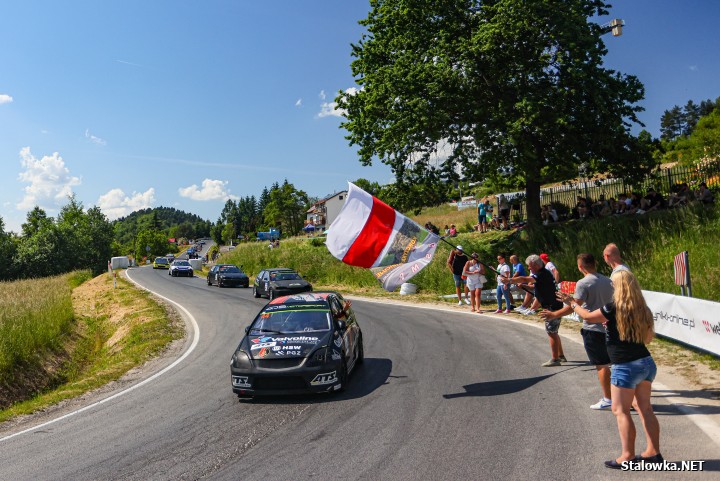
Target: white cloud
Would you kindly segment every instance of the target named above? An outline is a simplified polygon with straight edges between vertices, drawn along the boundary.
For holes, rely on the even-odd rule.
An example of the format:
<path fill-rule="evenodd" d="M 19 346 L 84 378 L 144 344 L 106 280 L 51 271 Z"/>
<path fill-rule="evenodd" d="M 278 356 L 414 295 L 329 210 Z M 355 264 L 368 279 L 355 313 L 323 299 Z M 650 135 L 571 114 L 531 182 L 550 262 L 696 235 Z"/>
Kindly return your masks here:
<path fill-rule="evenodd" d="M 296 108 L 297 107 L 301 107 L 302 105 L 302 98 L 298 99 L 295 103 Z"/>
<path fill-rule="evenodd" d="M 0 104 L 10 103 L 13 102 L 13 97 L 9 95 L 5 94 L 0 94 Z"/>
<path fill-rule="evenodd" d="M 339 109 L 337 102 L 325 102 L 321 103 L 321 109 L 317 116 L 318 118 L 331 117 L 329 116 L 340 117 L 345 117 L 347 112 L 343 109 Z M 358 93 L 359 89 L 352 87 L 345 90 L 345 94 L 354 95 Z M 323 95 L 321 98 L 325 98 Z"/>
<path fill-rule="evenodd" d="M 230 194 L 227 188 L 228 181 L 204 179 L 202 183 L 202 188 L 200 188 L 195 184 L 188 187 L 178 189 L 180 196 L 199 201 L 222 200 L 232 199 L 237 200 L 239 197 Z"/>
<path fill-rule="evenodd" d="M 326 98 L 326 94 L 324 90 L 321 90 L 319 94 L 319 98 L 322 100 L 325 100 Z"/>
<path fill-rule="evenodd" d="M 104 139 L 97 137 L 93 135 L 89 132 L 89 129 L 86 129 L 85 136 L 88 139 L 92 142 L 98 145 L 102 145 L 103 146 L 107 144 L 107 143 Z"/>
<path fill-rule="evenodd" d="M 143 193 L 133 192 L 131 196 L 127 196 L 121 188 L 114 188 L 105 194 L 100 196 L 97 202 L 98 207 L 105 213 L 110 220 L 114 220 L 127 215 L 134 211 L 152 207 L 155 202 L 155 189 L 151 187 Z"/>
<path fill-rule="evenodd" d="M 689 68 L 689 70 L 694 71 L 698 71 L 698 66 L 696 65 L 690 65 Z"/>
<path fill-rule="evenodd" d="M 30 183 L 24 188 L 25 194 L 22 200 L 16 207 L 21 210 L 30 209 L 37 205 L 45 209 L 49 209 L 64 204 L 68 196 L 73 194 L 72 187 L 81 184 L 81 179 L 72 175 L 57 151 L 51 156 L 45 156 L 41 159 L 35 158 L 30 151 L 30 147 L 24 147 L 20 152 L 21 164 L 26 170 L 20 173 L 18 179 L 22 182 Z"/>

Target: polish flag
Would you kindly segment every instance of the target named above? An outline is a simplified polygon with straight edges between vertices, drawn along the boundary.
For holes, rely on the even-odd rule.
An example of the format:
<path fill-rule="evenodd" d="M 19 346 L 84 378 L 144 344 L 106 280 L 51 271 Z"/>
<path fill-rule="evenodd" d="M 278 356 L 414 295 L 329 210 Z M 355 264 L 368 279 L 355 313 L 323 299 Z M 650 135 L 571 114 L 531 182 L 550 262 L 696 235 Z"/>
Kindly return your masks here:
<path fill-rule="evenodd" d="M 415 275 L 431 261 L 439 240 L 438 236 L 431 233 L 378 199 L 349 182 L 348 194 L 344 205 L 338 216 L 330 227 L 326 242 L 329 251 L 338 259 L 350 265 L 371 269 L 386 290 L 392 291 Z"/>

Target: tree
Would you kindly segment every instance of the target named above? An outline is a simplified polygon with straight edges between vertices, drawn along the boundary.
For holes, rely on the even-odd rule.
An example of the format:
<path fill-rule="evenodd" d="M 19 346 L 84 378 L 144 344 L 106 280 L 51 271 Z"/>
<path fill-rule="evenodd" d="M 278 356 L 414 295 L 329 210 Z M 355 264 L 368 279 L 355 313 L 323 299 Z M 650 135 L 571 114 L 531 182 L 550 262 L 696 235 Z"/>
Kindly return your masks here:
<path fill-rule="evenodd" d="M 682 135 L 683 131 L 683 127 L 685 122 L 683 113 L 679 106 L 675 105 L 672 109 L 664 111 L 664 112 L 661 118 L 661 139 L 665 141 L 672 141 Z"/>
<path fill-rule="evenodd" d="M 587 162 L 594 171 L 621 172 L 623 167 L 645 172 L 652 166 L 652 158 L 644 157 L 639 141 L 628 132 L 633 122 L 639 124 L 636 114 L 645 90 L 637 78 L 603 68 L 604 45 L 601 26 L 587 19 L 607 14 L 609 5 L 600 0 L 493 0 L 415 0 L 410 7 L 407 0 L 372 0 L 370 15 L 360 22 L 368 31 L 352 49 L 354 60 L 350 66 L 360 89 L 341 92 L 335 100 L 346 113 L 345 127 L 350 145 L 357 145 L 361 163 L 369 166 L 376 157 L 393 168 L 398 193 L 412 193 L 411 187 L 426 186 L 429 191 L 458 180 L 483 181 L 509 171 L 521 178 L 526 190 L 529 222 L 540 222 L 540 184 L 577 175 L 577 165 Z M 421 196 L 404 196 L 403 208 L 414 208 L 424 202 Z"/>
<path fill-rule="evenodd" d="M 264 218 L 266 223 L 271 226 L 280 227 L 285 232 L 292 234 L 299 233 L 303 226 L 306 218 L 306 212 L 309 207 L 307 194 L 303 191 L 295 189 L 294 185 L 285 180 L 282 186 L 274 185 L 270 192 L 270 200 L 264 210 Z"/>
<path fill-rule="evenodd" d="M 168 249 L 168 243 L 166 235 L 162 232 L 157 230 L 147 229 L 138 233 L 135 243 L 135 250 L 137 258 L 140 258 L 146 255 L 153 257 L 165 255 Z M 150 248 L 148 252 L 147 246 Z"/>
<path fill-rule="evenodd" d="M 679 162 L 685 165 L 693 165 L 703 160 L 707 160 L 720 159 L 720 109 L 715 109 L 709 114 L 700 119 L 691 135 L 687 137 L 679 139 L 674 143 L 665 155 L 664 160 L 670 162 L 674 161 Z"/>
<path fill-rule="evenodd" d="M 48 217 L 45 211 L 38 206 L 36 206 L 26 215 L 27 222 L 22 224 L 22 235 L 24 238 L 28 238 L 34 235 L 53 222 L 53 219 Z"/>
<path fill-rule="evenodd" d="M 683 109 L 684 122 L 683 135 L 690 135 L 694 129 L 700 117 L 700 106 L 696 104 L 691 100 L 689 100 Z"/>
<path fill-rule="evenodd" d="M 0 215 L 0 280 L 4 281 L 9 280 L 14 278 L 16 274 L 15 269 L 15 263 L 17 247 L 17 244 L 12 234 L 5 231 L 5 226 L 4 221 Z"/>

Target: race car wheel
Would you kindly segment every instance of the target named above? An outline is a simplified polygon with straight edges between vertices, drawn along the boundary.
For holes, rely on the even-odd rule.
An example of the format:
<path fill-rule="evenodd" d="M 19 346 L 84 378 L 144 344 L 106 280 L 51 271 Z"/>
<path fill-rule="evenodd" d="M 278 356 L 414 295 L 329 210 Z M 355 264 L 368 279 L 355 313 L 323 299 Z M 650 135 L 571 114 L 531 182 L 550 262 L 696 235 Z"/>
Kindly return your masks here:
<path fill-rule="evenodd" d="M 257 291 L 257 290 L 256 286 L 253 286 L 252 292 L 254 297 L 257 298 L 261 297 Z"/>
<path fill-rule="evenodd" d="M 363 343 L 362 336 L 361 336 L 358 344 L 356 356 L 356 364 L 359 365 L 363 363 L 364 361 L 364 347 Z"/>
<path fill-rule="evenodd" d="M 274 290 L 272 289 L 270 289 L 268 294 L 268 298 L 270 301 L 274 300 L 276 296 Z"/>
<path fill-rule="evenodd" d="M 208 286 L 212 286 L 212 283 L 209 277 L 209 275 L 207 279 L 207 284 Z"/>
<path fill-rule="evenodd" d="M 222 282 L 219 278 L 217 284 L 218 288 L 222 288 Z"/>
<path fill-rule="evenodd" d="M 341 392 L 345 391 L 347 383 L 348 376 L 347 375 L 347 366 L 345 361 L 343 361 L 340 368 L 338 373 L 339 385 L 340 387 L 335 392 Z"/>

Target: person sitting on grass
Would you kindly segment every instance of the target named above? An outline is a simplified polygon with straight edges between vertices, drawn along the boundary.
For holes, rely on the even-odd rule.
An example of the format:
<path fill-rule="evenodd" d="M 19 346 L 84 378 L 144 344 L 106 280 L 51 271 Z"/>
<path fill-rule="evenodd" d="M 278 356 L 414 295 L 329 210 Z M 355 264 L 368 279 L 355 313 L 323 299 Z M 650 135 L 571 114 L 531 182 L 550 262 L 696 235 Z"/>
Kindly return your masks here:
<path fill-rule="evenodd" d="M 698 194 L 696 199 L 703 204 L 708 205 L 714 203 L 714 196 L 712 192 L 708 188 L 706 183 L 702 182 L 699 186 Z"/>

